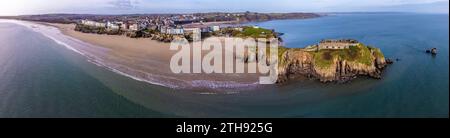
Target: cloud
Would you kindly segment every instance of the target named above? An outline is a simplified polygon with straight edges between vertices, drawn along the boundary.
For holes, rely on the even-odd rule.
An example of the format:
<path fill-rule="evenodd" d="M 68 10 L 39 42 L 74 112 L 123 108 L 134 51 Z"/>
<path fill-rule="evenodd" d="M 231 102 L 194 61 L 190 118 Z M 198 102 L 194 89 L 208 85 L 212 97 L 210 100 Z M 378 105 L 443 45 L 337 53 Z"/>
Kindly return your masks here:
<path fill-rule="evenodd" d="M 4 0 L 0 5 L 0 15 L 36 14 L 49 13 L 81 13 L 104 14 L 148 13 L 164 13 L 187 12 L 206 12 L 219 11 L 228 12 L 245 11 L 268 12 L 334 12 L 357 11 L 395 11 L 418 12 L 441 12 L 448 9 L 446 6 L 449 0 L 225 0 L 138 0 Z"/>
<path fill-rule="evenodd" d="M 434 2 L 419 4 L 407 4 L 391 6 L 384 7 L 380 7 L 379 10 L 392 11 L 400 11 L 404 12 L 407 11 L 411 12 L 430 13 L 449 13 L 449 1 L 437 1 L 439 2 Z"/>
<path fill-rule="evenodd" d="M 110 6 L 115 9 L 125 10 L 129 10 L 136 9 L 140 3 L 140 1 L 136 0 L 116 0 L 108 2 L 108 6 Z"/>
<path fill-rule="evenodd" d="M 449 0 L 225 0 L 227 1 L 221 0 L 146 0 L 140 4 L 142 9 L 147 9 L 159 11 L 223 11 L 245 11 L 270 12 L 296 12 L 300 11 L 309 12 L 330 12 L 353 11 L 366 11 L 366 9 L 372 9 L 375 7 L 389 7 L 401 5 L 416 5 L 447 1 Z"/>

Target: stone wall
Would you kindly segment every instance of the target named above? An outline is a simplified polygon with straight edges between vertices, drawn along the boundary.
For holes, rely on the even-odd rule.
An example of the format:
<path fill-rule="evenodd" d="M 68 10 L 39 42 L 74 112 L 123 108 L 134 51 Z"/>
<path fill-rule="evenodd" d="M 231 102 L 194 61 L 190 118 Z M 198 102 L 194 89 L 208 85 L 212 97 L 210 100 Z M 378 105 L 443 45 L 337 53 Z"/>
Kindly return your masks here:
<path fill-rule="evenodd" d="M 356 46 L 358 43 L 358 41 L 350 39 L 344 39 L 340 40 L 322 40 L 318 45 L 318 49 L 347 49 L 351 46 Z"/>

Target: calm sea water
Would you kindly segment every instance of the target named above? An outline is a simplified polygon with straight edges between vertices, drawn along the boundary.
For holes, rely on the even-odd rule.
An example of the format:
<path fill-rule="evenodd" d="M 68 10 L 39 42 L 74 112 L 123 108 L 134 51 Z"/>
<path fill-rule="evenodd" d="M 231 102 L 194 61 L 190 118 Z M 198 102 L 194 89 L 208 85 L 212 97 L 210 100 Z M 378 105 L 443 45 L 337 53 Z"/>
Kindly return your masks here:
<path fill-rule="evenodd" d="M 386 57 L 401 59 L 386 69 L 381 80 L 361 78 L 347 84 L 322 84 L 315 81 L 302 81 L 281 85 L 264 86 L 264 88 L 251 91 L 234 92 L 216 94 L 205 92 L 180 91 L 133 80 L 88 62 L 84 56 L 69 50 L 41 34 L 19 25 L 8 23 L 0 23 L 0 117 L 448 117 L 449 103 L 449 15 L 419 14 L 345 14 L 305 20 L 287 20 L 252 23 L 260 26 L 275 29 L 286 34 L 283 37 L 288 47 L 303 47 L 317 42 L 325 38 L 353 38 L 382 49 Z M 432 56 L 425 53 L 426 48 L 438 47 L 438 56 Z"/>

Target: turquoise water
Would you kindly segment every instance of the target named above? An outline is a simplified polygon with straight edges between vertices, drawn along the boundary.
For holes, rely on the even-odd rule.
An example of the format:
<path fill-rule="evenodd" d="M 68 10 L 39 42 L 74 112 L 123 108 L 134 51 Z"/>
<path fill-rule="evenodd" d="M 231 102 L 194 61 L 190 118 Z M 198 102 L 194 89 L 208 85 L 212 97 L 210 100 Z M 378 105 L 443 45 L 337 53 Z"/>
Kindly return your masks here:
<path fill-rule="evenodd" d="M 302 47 L 326 38 L 353 38 L 382 49 L 386 57 L 402 59 L 386 69 L 381 80 L 361 78 L 347 84 L 323 84 L 312 81 L 291 82 L 283 85 L 273 85 L 250 91 L 231 92 L 227 94 L 206 94 L 202 92 L 180 91 L 133 80 L 88 62 L 85 57 L 67 49 L 41 34 L 19 25 L 8 23 L 0 23 L 0 117 L 448 117 L 449 99 L 449 16 L 428 14 L 345 14 L 305 20 L 287 20 L 252 23 L 260 26 L 275 29 L 286 34 L 282 37 L 288 47 Z M 425 48 L 437 47 L 439 54 L 434 57 L 425 53 Z"/>

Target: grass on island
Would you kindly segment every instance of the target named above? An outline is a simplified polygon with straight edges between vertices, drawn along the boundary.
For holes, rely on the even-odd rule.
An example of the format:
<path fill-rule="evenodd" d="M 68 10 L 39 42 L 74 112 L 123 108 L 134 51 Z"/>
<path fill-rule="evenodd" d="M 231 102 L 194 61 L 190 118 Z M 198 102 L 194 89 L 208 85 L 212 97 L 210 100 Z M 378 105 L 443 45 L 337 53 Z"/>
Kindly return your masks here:
<path fill-rule="evenodd" d="M 326 68 L 330 67 L 333 63 L 333 59 L 345 60 L 358 63 L 364 64 L 369 66 L 372 65 L 372 60 L 373 62 L 374 58 L 371 51 L 374 51 L 374 55 L 378 57 L 384 57 L 380 50 L 376 48 L 368 47 L 362 44 L 358 44 L 357 46 L 353 46 L 348 49 L 335 50 L 327 49 L 323 49 L 317 52 L 310 52 L 314 57 L 315 65 L 316 65 L 320 68 Z"/>
<path fill-rule="evenodd" d="M 275 33 L 271 30 L 257 27 L 244 27 L 242 31 L 237 31 L 233 33 L 233 36 L 238 37 L 244 37 L 261 38 L 273 38 L 275 37 Z"/>
<path fill-rule="evenodd" d="M 384 55 L 379 48 L 375 48 L 370 46 L 367 46 L 368 48 L 374 52 L 374 56 L 377 58 L 384 58 Z"/>

